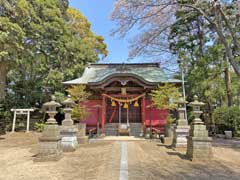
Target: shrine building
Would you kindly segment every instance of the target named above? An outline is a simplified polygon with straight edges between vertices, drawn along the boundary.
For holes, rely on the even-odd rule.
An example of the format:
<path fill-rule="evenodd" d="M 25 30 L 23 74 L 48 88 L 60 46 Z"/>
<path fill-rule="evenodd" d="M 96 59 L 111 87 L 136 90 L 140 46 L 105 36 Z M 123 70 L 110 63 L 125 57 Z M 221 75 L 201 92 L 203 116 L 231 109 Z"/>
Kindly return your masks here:
<path fill-rule="evenodd" d="M 159 129 L 161 133 L 164 133 L 167 121 L 168 111 L 167 109 L 158 109 L 154 107 L 149 93 L 160 85 L 160 86 L 166 83 L 173 83 L 177 85 L 181 84 L 180 80 L 171 78 L 163 72 L 158 63 L 134 63 L 132 64 L 91 64 L 86 67 L 83 74 L 80 78 L 65 82 L 64 85 L 68 86 L 81 84 L 86 86 L 86 90 L 92 94 L 87 101 L 83 102 L 82 105 L 86 108 L 87 114 L 85 118 L 81 121 L 87 123 L 87 129 L 97 128 L 101 129 L 101 132 L 107 135 L 120 135 L 120 129 L 128 129 L 128 135 L 137 136 L 143 131 L 150 126 L 154 129 Z"/>

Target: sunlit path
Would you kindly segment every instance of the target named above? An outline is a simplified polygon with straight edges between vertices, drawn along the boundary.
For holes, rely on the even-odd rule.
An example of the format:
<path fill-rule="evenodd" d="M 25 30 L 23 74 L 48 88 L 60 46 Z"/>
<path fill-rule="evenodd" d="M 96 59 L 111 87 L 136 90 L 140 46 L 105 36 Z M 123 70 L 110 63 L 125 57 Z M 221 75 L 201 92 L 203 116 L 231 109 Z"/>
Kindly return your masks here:
<path fill-rule="evenodd" d="M 128 146 L 127 142 L 122 142 L 121 145 L 121 156 L 120 171 L 120 175 L 119 180 L 128 180 L 128 163 L 127 144 Z"/>

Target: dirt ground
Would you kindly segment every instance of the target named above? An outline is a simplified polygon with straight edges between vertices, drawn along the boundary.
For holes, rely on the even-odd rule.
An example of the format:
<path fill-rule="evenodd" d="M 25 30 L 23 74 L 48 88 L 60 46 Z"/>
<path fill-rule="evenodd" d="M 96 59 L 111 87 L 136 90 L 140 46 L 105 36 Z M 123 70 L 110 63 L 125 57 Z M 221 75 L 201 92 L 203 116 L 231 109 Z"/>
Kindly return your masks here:
<path fill-rule="evenodd" d="M 38 141 L 39 133 L 20 133 L 8 134 L 4 136 L 0 136 L 0 180 L 41 180 L 45 179 L 50 180 L 118 180 L 120 171 L 121 147 L 121 141 L 93 141 L 89 144 L 81 146 L 77 151 L 70 153 L 64 153 L 64 157 L 59 162 L 33 162 L 34 157 L 37 153 L 38 145 Z M 128 161 L 128 180 L 149 180 L 174 179 L 178 180 L 183 179 L 204 179 L 209 180 L 214 179 L 218 180 L 225 179 L 240 179 L 240 141 L 216 139 L 213 144 L 214 159 L 210 162 L 192 162 L 185 158 L 184 152 L 175 151 L 169 148 L 168 144 L 164 145 L 157 141 L 127 141 Z"/>

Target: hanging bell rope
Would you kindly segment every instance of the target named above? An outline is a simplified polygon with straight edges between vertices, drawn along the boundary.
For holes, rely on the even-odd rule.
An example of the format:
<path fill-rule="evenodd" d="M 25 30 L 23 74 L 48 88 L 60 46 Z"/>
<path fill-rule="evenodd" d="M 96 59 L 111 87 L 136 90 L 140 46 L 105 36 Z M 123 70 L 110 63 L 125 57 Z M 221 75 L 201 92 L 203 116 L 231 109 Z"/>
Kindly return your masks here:
<path fill-rule="evenodd" d="M 119 102 L 124 103 L 129 103 L 137 101 L 139 101 L 137 100 L 145 96 L 145 93 L 142 94 L 136 97 L 129 99 L 122 99 L 116 98 L 106 94 L 101 94 L 104 96 L 109 98 L 113 101 L 115 101 L 119 103 Z"/>

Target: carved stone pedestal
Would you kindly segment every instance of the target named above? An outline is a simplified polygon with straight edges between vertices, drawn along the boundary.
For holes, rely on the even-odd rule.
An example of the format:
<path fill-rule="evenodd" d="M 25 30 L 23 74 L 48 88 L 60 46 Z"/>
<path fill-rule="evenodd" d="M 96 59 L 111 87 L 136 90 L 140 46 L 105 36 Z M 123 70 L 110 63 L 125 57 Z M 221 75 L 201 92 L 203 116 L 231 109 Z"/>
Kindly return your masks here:
<path fill-rule="evenodd" d="M 78 144 L 87 144 L 89 140 L 88 141 L 88 136 L 86 136 L 86 124 L 84 123 L 80 123 L 78 124 L 77 125 L 78 130 L 77 134 L 77 138 Z"/>
<path fill-rule="evenodd" d="M 203 124 L 193 124 L 190 131 L 190 136 L 188 137 L 187 156 L 192 160 L 210 160 L 212 157 L 212 148 L 211 150 L 212 142 L 212 138 L 210 137 L 208 137 L 208 131 L 206 130 L 206 126 Z"/>
<path fill-rule="evenodd" d="M 62 138 L 61 142 L 63 151 L 66 152 L 70 152 L 75 151 L 78 147 L 77 134 L 77 130 L 76 126 L 72 125 L 73 126 L 62 126 L 61 129 L 61 134 Z"/>
<path fill-rule="evenodd" d="M 187 121 L 185 120 L 180 120 L 179 119 L 178 124 L 174 130 L 173 145 L 172 143 L 173 148 L 187 148 L 187 135 L 188 137 L 190 127 L 187 125 Z"/>
<path fill-rule="evenodd" d="M 178 103 L 178 110 L 179 118 L 177 122 L 177 125 L 174 130 L 174 133 L 172 146 L 174 149 L 181 148 L 187 148 L 187 135 L 188 137 L 190 127 L 188 125 L 187 118 L 186 120 L 185 113 L 185 104 L 188 102 L 181 98 L 175 103 Z"/>
<path fill-rule="evenodd" d="M 61 139 L 59 127 L 58 125 L 47 125 L 44 131 L 43 132 L 42 137 L 39 138 L 39 152 L 35 159 L 35 161 L 56 161 L 62 158 L 62 154 Z"/>

